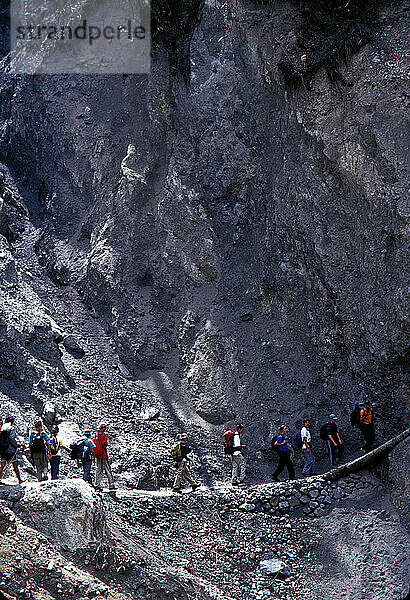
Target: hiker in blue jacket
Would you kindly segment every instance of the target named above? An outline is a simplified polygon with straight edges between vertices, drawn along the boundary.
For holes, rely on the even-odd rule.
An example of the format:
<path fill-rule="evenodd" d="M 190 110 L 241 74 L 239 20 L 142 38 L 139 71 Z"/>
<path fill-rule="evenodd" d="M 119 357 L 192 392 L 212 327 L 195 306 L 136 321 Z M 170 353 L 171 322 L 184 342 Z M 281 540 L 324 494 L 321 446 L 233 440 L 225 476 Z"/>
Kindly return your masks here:
<path fill-rule="evenodd" d="M 278 477 L 285 467 L 287 468 L 289 475 L 289 479 L 291 480 L 295 479 L 295 474 L 294 467 L 292 461 L 290 457 L 288 445 L 286 436 L 287 432 L 287 428 L 284 424 L 279 427 L 279 434 L 276 438 L 274 442 L 274 446 L 278 448 L 279 461 L 278 465 L 273 475 L 273 481 L 279 481 Z"/>

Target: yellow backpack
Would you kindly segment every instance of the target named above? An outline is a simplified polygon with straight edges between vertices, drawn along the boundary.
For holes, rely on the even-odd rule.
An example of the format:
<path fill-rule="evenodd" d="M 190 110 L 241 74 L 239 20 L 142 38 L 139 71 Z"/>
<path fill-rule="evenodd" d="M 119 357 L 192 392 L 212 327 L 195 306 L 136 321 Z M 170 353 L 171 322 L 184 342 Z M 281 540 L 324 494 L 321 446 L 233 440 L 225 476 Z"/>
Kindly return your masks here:
<path fill-rule="evenodd" d="M 175 443 L 171 450 L 171 454 L 174 460 L 177 461 L 182 457 L 181 448 L 180 443 L 178 442 L 176 443 Z"/>

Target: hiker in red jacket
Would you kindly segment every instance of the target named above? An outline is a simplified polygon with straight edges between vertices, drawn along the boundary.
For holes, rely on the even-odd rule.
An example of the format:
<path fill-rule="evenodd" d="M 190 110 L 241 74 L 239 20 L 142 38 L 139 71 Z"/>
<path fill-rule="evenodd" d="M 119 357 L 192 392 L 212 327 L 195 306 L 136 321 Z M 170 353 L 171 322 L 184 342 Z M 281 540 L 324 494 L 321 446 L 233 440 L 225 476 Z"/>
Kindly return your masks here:
<path fill-rule="evenodd" d="M 95 491 L 102 491 L 101 483 L 104 472 L 107 476 L 110 490 L 116 489 L 114 483 L 107 451 L 108 441 L 108 437 L 106 431 L 107 427 L 105 423 L 100 423 L 96 436 L 93 441 L 95 445 L 94 453 L 97 465 L 96 467 L 95 484 Z"/>

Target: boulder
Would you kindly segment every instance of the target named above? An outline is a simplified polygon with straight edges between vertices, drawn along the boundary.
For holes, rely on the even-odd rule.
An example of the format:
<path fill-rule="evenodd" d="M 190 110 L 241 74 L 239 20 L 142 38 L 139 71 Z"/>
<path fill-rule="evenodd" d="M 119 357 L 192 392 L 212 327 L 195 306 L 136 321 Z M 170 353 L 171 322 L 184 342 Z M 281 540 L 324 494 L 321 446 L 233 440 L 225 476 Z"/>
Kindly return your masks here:
<path fill-rule="evenodd" d="M 75 442 L 82 438 L 82 431 L 76 422 L 65 420 L 59 423 L 59 436 L 62 441 L 63 445 L 67 448 L 69 448 L 70 444 Z"/>
<path fill-rule="evenodd" d="M 252 512 L 256 510 L 256 508 L 255 504 L 249 503 L 245 503 L 239 506 L 240 510 L 242 510 L 248 512 Z"/>
<path fill-rule="evenodd" d="M 56 411 L 55 406 L 51 401 L 46 401 L 43 405 L 42 416 L 43 420 L 49 425 L 51 425 L 54 423 L 56 415 Z"/>
<path fill-rule="evenodd" d="M 146 407 L 140 412 L 138 416 L 141 420 L 148 421 L 153 420 L 159 417 L 160 415 L 160 409 L 156 407 L 152 406 L 147 406 L 149 407 Z"/>
<path fill-rule="evenodd" d="M 284 579 L 290 576 L 290 572 L 288 568 L 284 562 L 279 559 L 275 558 L 271 558 L 260 561 L 259 565 L 262 572 L 267 575 L 271 575 L 276 577 L 280 579 Z"/>
<path fill-rule="evenodd" d="M 122 376 L 126 379 L 133 379 L 133 375 L 131 373 L 125 365 L 121 363 L 119 363 L 118 366 L 120 372 Z"/>
<path fill-rule="evenodd" d="M 290 507 L 293 508 L 299 506 L 301 503 L 299 499 L 295 496 L 293 496 L 289 498 L 288 502 Z"/>
<path fill-rule="evenodd" d="M 30 526 L 38 530 L 53 540 L 54 544 L 67 547 L 72 550 L 87 546 L 90 542 L 99 539 L 103 536 L 105 527 L 105 519 L 101 502 L 91 487 L 81 479 L 69 479 L 62 481 L 50 481 L 39 483 L 30 483 L 24 486 L 25 494 L 15 505 L 15 512 Z"/>
<path fill-rule="evenodd" d="M 68 335 L 63 339 L 63 344 L 66 350 L 72 354 L 77 357 L 82 357 L 85 355 L 85 351 L 73 335 Z"/>
<path fill-rule="evenodd" d="M 58 343 L 62 342 L 64 338 L 64 334 L 62 330 L 52 318 L 48 315 L 46 315 L 46 319 L 48 320 L 54 342 L 58 344 Z"/>

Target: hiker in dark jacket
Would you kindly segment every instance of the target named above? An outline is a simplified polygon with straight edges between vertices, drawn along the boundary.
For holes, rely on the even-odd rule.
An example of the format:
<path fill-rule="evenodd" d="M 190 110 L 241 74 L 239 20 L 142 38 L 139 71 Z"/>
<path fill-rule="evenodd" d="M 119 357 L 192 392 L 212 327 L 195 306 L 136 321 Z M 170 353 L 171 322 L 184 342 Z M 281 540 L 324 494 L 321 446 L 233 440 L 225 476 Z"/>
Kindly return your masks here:
<path fill-rule="evenodd" d="M 12 463 L 15 474 L 20 485 L 22 483 L 17 461 L 17 454 L 18 444 L 16 438 L 16 432 L 14 425 L 15 418 L 12 416 L 7 416 L 4 423 L 1 428 L 1 437 L 4 441 L 4 446 L 1 452 L 0 473 L 0 480 L 9 463 Z"/>
<path fill-rule="evenodd" d="M 363 408 L 360 412 L 360 429 L 364 437 L 365 443 L 362 449 L 366 452 L 370 451 L 375 440 L 374 417 L 374 412 L 371 406 L 371 402 L 368 400 L 366 400 Z"/>
<path fill-rule="evenodd" d="M 49 448 L 48 444 L 49 436 L 44 432 L 41 419 L 34 423 L 34 428 L 29 437 L 29 446 L 32 464 L 35 468 L 38 481 L 48 480 L 48 456 Z"/>
<path fill-rule="evenodd" d="M 92 485 L 91 469 L 94 458 L 94 453 L 95 445 L 91 437 L 91 429 L 85 429 L 83 433 L 84 438 L 77 442 L 77 446 L 79 447 L 79 458 L 77 462 L 78 466 L 83 468 L 83 480 L 87 482 Z"/>
<path fill-rule="evenodd" d="M 174 448 L 177 450 L 174 456 L 176 462 L 177 474 L 174 481 L 173 488 L 173 492 L 182 493 L 181 486 L 182 480 L 185 479 L 191 484 L 193 491 L 199 487 L 199 484 L 194 481 L 188 467 L 188 456 L 192 451 L 188 443 L 188 434 L 183 433 Z"/>
<path fill-rule="evenodd" d="M 344 450 L 341 438 L 340 437 L 336 423 L 337 416 L 332 413 L 329 417 L 329 421 L 326 426 L 327 440 L 327 444 L 329 452 L 329 458 L 331 466 L 336 466 L 336 463 L 339 462 L 343 454 L 343 450 Z"/>
<path fill-rule="evenodd" d="M 289 452 L 286 435 L 287 433 L 287 428 L 284 424 L 279 427 L 279 434 L 274 442 L 274 446 L 278 448 L 279 460 L 278 466 L 273 474 L 273 481 L 279 481 L 278 477 L 285 467 L 287 468 L 289 475 L 289 479 L 291 480 L 295 479 L 295 473 L 294 468 Z"/>

